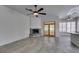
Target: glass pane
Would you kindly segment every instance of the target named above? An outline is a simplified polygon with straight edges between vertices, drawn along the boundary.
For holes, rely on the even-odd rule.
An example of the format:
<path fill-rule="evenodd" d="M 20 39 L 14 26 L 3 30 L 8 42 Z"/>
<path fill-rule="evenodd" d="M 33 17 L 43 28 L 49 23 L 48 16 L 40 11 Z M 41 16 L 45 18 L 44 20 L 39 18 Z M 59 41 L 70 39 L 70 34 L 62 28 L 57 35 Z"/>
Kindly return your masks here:
<path fill-rule="evenodd" d="M 48 25 L 44 25 L 44 31 L 45 35 L 48 35 Z"/>
<path fill-rule="evenodd" d="M 50 35 L 54 35 L 54 25 L 50 25 Z"/>
<path fill-rule="evenodd" d="M 71 32 L 74 33 L 75 31 L 75 22 L 71 22 Z"/>
<path fill-rule="evenodd" d="M 79 32 L 79 20 L 77 20 L 77 32 Z"/>
<path fill-rule="evenodd" d="M 66 23 L 67 22 L 63 23 L 63 30 L 62 28 L 63 32 L 66 32 Z"/>
<path fill-rule="evenodd" d="M 70 22 L 67 22 L 67 32 L 70 32 Z"/>
<path fill-rule="evenodd" d="M 63 26 L 63 23 L 59 23 L 59 32 L 62 32 L 63 31 L 63 27 L 62 29 Z"/>

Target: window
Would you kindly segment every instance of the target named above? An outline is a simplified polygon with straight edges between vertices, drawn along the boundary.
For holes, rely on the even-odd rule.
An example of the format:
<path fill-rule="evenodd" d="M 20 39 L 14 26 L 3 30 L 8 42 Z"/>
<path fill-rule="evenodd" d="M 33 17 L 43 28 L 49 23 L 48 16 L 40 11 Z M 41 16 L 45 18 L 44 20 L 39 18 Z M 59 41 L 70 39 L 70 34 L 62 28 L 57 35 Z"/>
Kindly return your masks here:
<path fill-rule="evenodd" d="M 72 22 L 67 22 L 67 32 L 70 32 L 71 24 L 70 23 Z"/>
<path fill-rule="evenodd" d="M 59 23 L 59 32 L 62 32 L 63 28 L 62 30 L 63 26 L 63 23 Z"/>
<path fill-rule="evenodd" d="M 62 29 L 63 27 L 62 31 L 65 32 L 66 32 L 66 23 L 64 21 L 63 25 Z"/>
<path fill-rule="evenodd" d="M 59 25 L 59 32 L 73 32 L 71 33 L 75 32 L 75 21 L 71 21 L 73 22 L 60 22 Z"/>
<path fill-rule="evenodd" d="M 64 21 L 63 23 L 59 23 L 59 31 L 62 32 L 66 32 L 66 23 Z"/>
<path fill-rule="evenodd" d="M 79 20 L 77 20 L 77 32 L 79 32 Z"/>
<path fill-rule="evenodd" d="M 74 33 L 75 31 L 75 26 L 76 28 L 75 23 L 76 22 L 71 22 L 71 32 Z"/>

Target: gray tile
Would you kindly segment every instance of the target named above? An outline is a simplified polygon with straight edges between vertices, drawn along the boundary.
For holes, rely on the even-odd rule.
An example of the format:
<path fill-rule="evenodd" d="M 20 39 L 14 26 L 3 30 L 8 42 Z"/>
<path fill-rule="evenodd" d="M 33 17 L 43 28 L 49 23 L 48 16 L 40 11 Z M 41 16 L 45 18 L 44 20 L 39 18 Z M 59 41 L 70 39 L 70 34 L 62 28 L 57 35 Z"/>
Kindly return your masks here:
<path fill-rule="evenodd" d="M 79 51 L 79 47 L 78 49 L 75 45 L 71 44 L 71 41 L 69 36 L 63 36 L 61 37 L 57 38 L 59 37 L 53 38 L 55 37 L 48 37 L 50 38 L 46 37 L 37 37 L 29 38 L 17 41 L 3 46 L 0 46 L 0 53 L 78 53 Z"/>

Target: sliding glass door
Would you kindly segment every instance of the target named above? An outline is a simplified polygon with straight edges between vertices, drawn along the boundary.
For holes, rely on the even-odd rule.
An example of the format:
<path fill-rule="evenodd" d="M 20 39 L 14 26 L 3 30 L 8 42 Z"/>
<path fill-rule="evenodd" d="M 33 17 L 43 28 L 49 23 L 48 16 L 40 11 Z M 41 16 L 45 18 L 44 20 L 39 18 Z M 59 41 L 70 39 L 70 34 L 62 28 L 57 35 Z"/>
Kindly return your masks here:
<path fill-rule="evenodd" d="M 44 36 L 55 36 L 55 22 L 50 23 L 44 24 Z"/>

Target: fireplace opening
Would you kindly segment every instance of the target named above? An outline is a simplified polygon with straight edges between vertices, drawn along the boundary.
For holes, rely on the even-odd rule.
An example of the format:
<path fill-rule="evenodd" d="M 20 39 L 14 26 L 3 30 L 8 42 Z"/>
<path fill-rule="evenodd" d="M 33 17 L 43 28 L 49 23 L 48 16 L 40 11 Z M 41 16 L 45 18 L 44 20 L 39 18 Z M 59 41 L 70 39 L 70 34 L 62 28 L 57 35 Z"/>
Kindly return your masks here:
<path fill-rule="evenodd" d="M 39 29 L 32 29 L 32 34 L 39 34 Z"/>
<path fill-rule="evenodd" d="M 41 34 L 40 29 L 30 29 L 30 36 L 40 36 L 41 35 L 40 32 Z"/>

